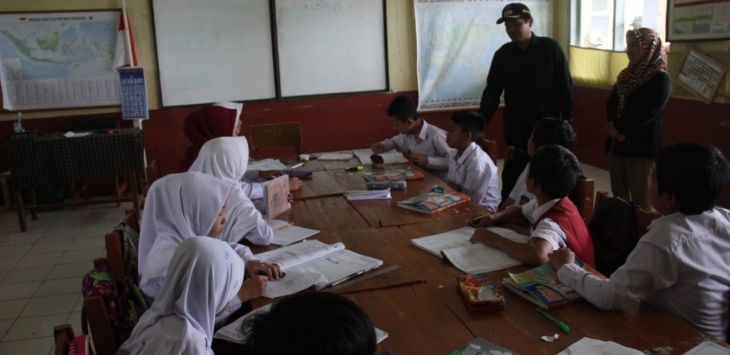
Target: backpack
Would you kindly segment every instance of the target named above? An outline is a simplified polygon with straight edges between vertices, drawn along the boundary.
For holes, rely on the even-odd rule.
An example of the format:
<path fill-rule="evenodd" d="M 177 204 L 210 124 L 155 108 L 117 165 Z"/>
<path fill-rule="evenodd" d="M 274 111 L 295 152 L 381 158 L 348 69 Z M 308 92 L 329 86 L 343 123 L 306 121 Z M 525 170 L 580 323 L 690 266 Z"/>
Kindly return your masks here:
<path fill-rule="evenodd" d="M 103 301 L 105 310 L 113 329 L 117 344 L 121 344 L 128 339 L 134 327 L 143 313 L 149 308 L 148 302 L 131 278 L 125 278 L 125 281 L 121 283 L 115 283 L 106 265 L 102 265 L 94 268 L 83 277 L 82 286 L 82 293 L 84 298 L 99 296 Z M 82 310 L 82 324 L 84 333 L 88 334 L 86 315 L 85 310 Z"/>
<path fill-rule="evenodd" d="M 640 237 L 637 225 L 637 214 L 638 206 L 617 197 L 598 199 L 593 216 L 588 225 L 589 232 L 593 240 L 594 251 L 595 255 L 596 269 L 604 275 L 609 276 L 619 267 L 624 264 L 628 256 L 635 246 Z"/>

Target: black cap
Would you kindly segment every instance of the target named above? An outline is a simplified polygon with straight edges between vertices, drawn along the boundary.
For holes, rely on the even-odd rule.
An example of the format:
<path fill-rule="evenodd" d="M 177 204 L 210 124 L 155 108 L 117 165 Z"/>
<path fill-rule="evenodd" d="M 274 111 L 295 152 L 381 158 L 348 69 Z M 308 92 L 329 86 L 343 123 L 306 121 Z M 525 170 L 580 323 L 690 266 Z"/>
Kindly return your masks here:
<path fill-rule="evenodd" d="M 528 20 L 532 18 L 529 8 L 525 5 L 521 3 L 510 3 L 503 8 L 502 13 L 502 17 L 498 19 L 496 23 L 499 24 L 503 23 L 506 19 L 513 19 L 522 18 Z"/>

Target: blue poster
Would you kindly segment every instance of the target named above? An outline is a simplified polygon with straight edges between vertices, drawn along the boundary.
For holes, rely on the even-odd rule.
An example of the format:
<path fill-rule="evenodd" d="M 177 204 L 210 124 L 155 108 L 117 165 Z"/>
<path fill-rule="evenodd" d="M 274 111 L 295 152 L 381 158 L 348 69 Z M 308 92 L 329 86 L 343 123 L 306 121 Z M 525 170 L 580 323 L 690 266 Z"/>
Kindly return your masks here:
<path fill-rule="evenodd" d="M 143 67 L 125 67 L 123 68 L 118 68 L 120 83 L 122 118 L 127 120 L 148 119 L 149 115 L 146 92 L 146 88 Z"/>

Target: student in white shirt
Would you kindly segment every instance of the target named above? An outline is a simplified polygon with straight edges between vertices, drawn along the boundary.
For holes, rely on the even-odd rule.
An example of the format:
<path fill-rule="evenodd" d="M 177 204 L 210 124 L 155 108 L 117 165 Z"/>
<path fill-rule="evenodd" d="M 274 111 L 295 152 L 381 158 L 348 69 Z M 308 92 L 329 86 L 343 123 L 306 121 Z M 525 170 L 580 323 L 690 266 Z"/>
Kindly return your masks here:
<path fill-rule="evenodd" d="M 144 313 L 128 338 L 121 346 L 117 354 L 126 355 L 148 355 L 167 354 L 171 355 L 194 354 L 213 354 L 211 348 L 216 316 L 223 312 L 229 303 L 261 294 L 261 289 L 253 283 L 243 283 L 244 271 L 243 263 L 230 246 L 221 241 L 206 237 L 191 237 L 180 243 L 175 250 L 170 262 L 169 275 L 150 309 Z"/>
<path fill-rule="evenodd" d="M 567 149 L 554 144 L 541 147 L 534 154 L 529 168 L 526 182 L 529 189 L 537 198 L 522 206 L 514 206 L 485 217 L 471 238 L 471 242 L 481 242 L 487 245 L 501 250 L 516 259 L 530 265 L 539 265 L 547 262 L 549 254 L 557 249 L 567 247 L 573 250 L 589 265 L 594 266 L 594 252 L 592 240 L 582 217 L 567 195 L 573 190 L 580 173 L 580 165 L 576 157 Z M 484 228 L 503 222 L 526 218 L 532 226 L 528 243 L 519 243 L 500 236 Z"/>
<path fill-rule="evenodd" d="M 446 134 L 442 129 L 429 124 L 424 120 L 418 117 L 414 103 L 407 96 L 401 95 L 395 98 L 388 107 L 387 113 L 393 123 L 393 127 L 399 134 L 391 138 L 372 144 L 371 149 L 376 153 L 381 153 L 393 149 L 403 153 L 406 158 L 413 163 L 443 176 L 449 167 L 448 158 L 450 150 L 446 142 Z"/>
<path fill-rule="evenodd" d="M 575 141 L 576 137 L 575 133 L 569 121 L 559 119 L 550 117 L 547 117 L 540 120 L 535 126 L 528 141 L 527 148 L 527 152 L 530 157 L 534 154 L 537 149 L 548 144 L 557 144 L 567 149 L 571 148 Z M 526 183 L 527 174 L 529 167 L 529 163 L 519 176 L 507 199 L 503 200 L 499 210 L 505 209 L 514 205 L 523 205 L 536 197 L 535 195 L 528 191 Z"/>
<path fill-rule="evenodd" d="M 550 260 L 558 272 L 559 279 L 600 309 L 620 309 L 642 301 L 664 309 L 687 322 L 704 334 L 715 339 L 727 341 L 727 330 L 730 323 L 730 211 L 713 206 L 729 180 L 728 162 L 717 148 L 693 143 L 679 143 L 660 150 L 656 157 L 649 193 L 653 207 L 664 215 L 652 222 L 647 233 L 642 237 L 623 265 L 606 280 L 598 279 L 575 265 L 572 253 L 568 250 L 560 250 L 550 255 Z"/>
<path fill-rule="evenodd" d="M 449 158 L 449 168 L 446 180 L 454 189 L 468 194 L 472 202 L 485 207 L 492 211 L 496 211 L 501 199 L 499 191 L 499 177 L 496 166 L 490 157 L 475 143 L 483 131 L 484 123 L 480 115 L 474 112 L 459 112 L 451 116 L 451 124 L 447 136 L 447 144 L 453 149 Z"/>
<path fill-rule="evenodd" d="M 157 297 L 167 277 L 171 259 L 176 247 L 186 239 L 197 236 L 207 236 L 215 238 L 222 232 L 226 221 L 225 204 L 237 182 L 230 180 L 224 180 L 205 174 L 193 172 L 168 175 L 155 181 L 148 192 L 141 224 L 138 269 L 140 276 L 140 288 L 145 295 L 153 299 Z M 262 272 L 262 263 L 248 261 L 251 268 L 250 273 Z M 256 277 L 248 280 L 258 280 Z"/>

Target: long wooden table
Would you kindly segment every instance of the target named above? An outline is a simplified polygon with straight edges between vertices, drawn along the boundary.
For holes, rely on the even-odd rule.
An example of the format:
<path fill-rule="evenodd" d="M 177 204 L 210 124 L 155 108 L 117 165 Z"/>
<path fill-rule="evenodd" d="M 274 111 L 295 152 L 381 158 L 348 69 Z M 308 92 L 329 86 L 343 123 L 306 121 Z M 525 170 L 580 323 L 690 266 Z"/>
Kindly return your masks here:
<path fill-rule="evenodd" d="M 550 312 L 571 327 L 571 333 L 560 333 L 560 338 L 551 344 L 541 341 L 539 337 L 559 332 L 555 326 L 536 312 L 533 304 L 505 290 L 506 304 L 504 311 L 480 313 L 467 310 L 456 288 L 456 278 L 461 272 L 441 259 L 409 244 L 411 239 L 462 227 L 471 218 L 485 211 L 476 205 L 459 206 L 431 217 L 395 207 L 398 200 L 426 192 L 435 184 L 446 184 L 427 172 L 425 180 L 409 182 L 408 190 L 394 192 L 392 201 L 347 201 L 342 195 L 325 193 L 334 180 L 339 189 L 364 189 L 366 183 L 358 173 L 345 173 L 338 168 L 331 170 L 322 170 L 310 181 L 305 181 L 302 191 L 311 194 L 295 201 L 291 210 L 278 218 L 287 219 L 297 225 L 323 230 L 315 238 L 327 243 L 343 242 L 348 249 L 383 260 L 382 268 L 392 268 L 392 272 L 372 278 L 352 286 L 393 286 L 374 290 L 341 293 L 364 308 L 376 326 L 388 332 L 390 337 L 379 345 L 379 350 L 400 354 L 446 354 L 477 335 L 504 347 L 526 354 L 555 354 L 583 337 L 610 340 L 642 351 L 660 347 L 671 347 L 671 353 L 683 353 L 702 341 L 701 335 L 686 324 L 664 312 L 643 306 L 637 314 L 631 315 L 616 311 L 602 311 L 583 300 Z M 501 280 L 510 271 L 527 270 L 526 265 L 489 273 L 494 280 Z M 408 283 L 404 286 L 394 286 L 400 283 Z M 323 193 L 316 197 L 315 190 Z M 325 173 L 329 178 L 320 179 Z"/>

